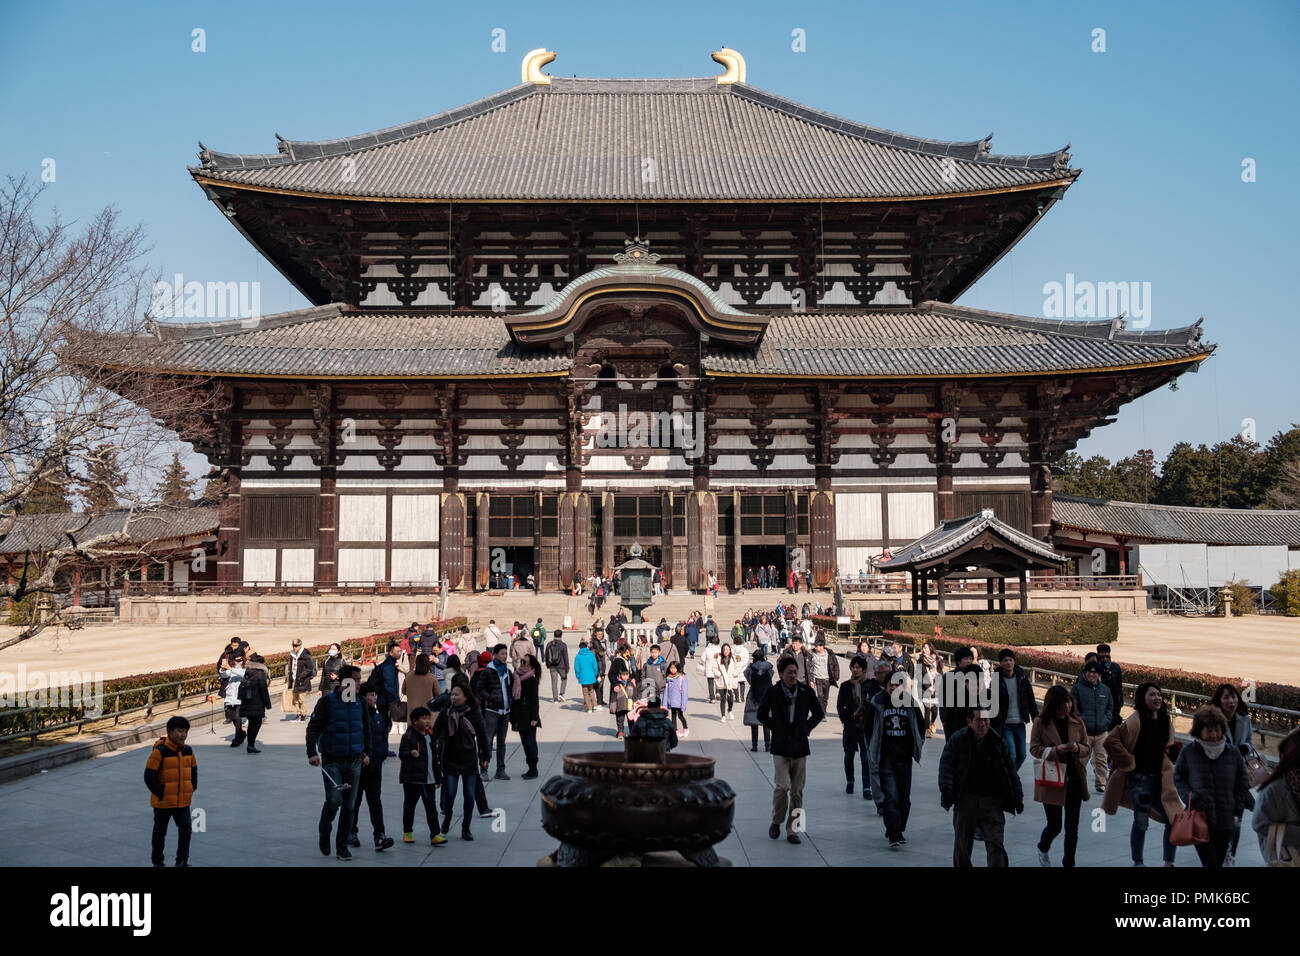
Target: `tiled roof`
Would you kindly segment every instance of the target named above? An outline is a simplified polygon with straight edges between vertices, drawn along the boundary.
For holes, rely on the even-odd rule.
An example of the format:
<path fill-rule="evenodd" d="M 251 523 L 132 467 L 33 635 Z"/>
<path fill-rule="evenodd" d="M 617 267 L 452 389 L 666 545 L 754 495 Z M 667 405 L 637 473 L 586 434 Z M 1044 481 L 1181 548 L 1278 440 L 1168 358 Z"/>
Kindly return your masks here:
<path fill-rule="evenodd" d="M 956 550 L 988 529 L 1012 546 L 1029 552 L 1050 563 L 1064 563 L 1067 559 L 1041 542 L 998 519 L 990 509 L 973 515 L 942 521 L 938 527 L 892 552 L 889 560 L 876 563 L 879 570 L 886 571 L 909 567 L 918 562 L 925 563 Z"/>
<path fill-rule="evenodd" d="M 453 315 L 414 311 L 376 313 L 347 311 L 335 304 L 259 318 L 196 325 L 162 324 L 164 345 L 149 344 L 149 360 L 156 369 L 224 374 L 343 377 L 404 376 L 525 376 L 567 371 L 572 362 L 561 353 L 548 350 L 526 351 L 511 341 L 500 316 L 492 313 Z"/>
<path fill-rule="evenodd" d="M 549 86 L 526 84 L 416 122 L 350 138 L 312 142 L 280 140 L 278 153 L 255 155 L 228 154 L 202 149 L 194 175 L 230 184 L 329 195 L 432 200 L 800 200 L 911 197 L 1001 190 L 1074 178 L 1067 150 L 1029 156 L 996 156 L 989 153 L 990 139 L 958 143 L 919 139 L 841 118 L 744 84 L 718 85 L 715 78 L 649 80 L 554 78 Z"/>
<path fill-rule="evenodd" d="M 1079 322 L 1035 319 L 927 302 L 918 308 L 847 314 L 773 312 L 761 345 L 750 349 L 714 347 L 707 350 L 701 360 L 706 373 L 757 376 L 829 376 L 864 377 L 1039 373 L 1061 370 L 1114 368 L 1194 360 L 1209 354 L 1214 347 L 1200 344 L 1200 325 L 1165 332 L 1122 332 L 1110 322 Z M 158 324 L 163 343 L 149 342 L 141 360 L 155 369 L 225 375 L 302 376 L 365 378 L 400 375 L 427 377 L 542 375 L 564 373 L 573 363 L 563 352 L 519 345 L 511 340 L 501 314 L 492 313 L 435 313 L 418 311 L 354 312 L 333 304 L 260 318 L 201 324 Z"/>
<path fill-rule="evenodd" d="M 1151 541 L 1200 543 L 1226 545 L 1283 545 L 1300 548 L 1300 511 L 1281 511 L 1182 507 L 1102 500 L 1064 494 L 1054 494 L 1052 504 L 1053 522 L 1059 526 Z"/>
<path fill-rule="evenodd" d="M 704 356 L 704 368 L 710 372 L 746 375 L 867 377 L 901 375 L 996 374 L 1108 368 L 1170 362 L 1208 354 L 1214 347 L 1200 344 L 1200 325 L 1163 332 L 1122 332 L 1123 323 L 1044 320 L 929 302 L 915 308 L 843 314 L 781 312 L 773 315 L 758 349 L 713 349 Z"/>
<path fill-rule="evenodd" d="M 48 550 L 68 545 L 69 541 L 65 533 L 70 531 L 79 543 L 101 535 L 118 533 L 125 527 L 130 510 L 118 509 L 95 515 L 85 527 L 86 514 L 37 514 L 16 516 L 10 530 L 0 538 L 0 554 L 20 554 Z M 215 534 L 219 526 L 217 506 L 213 505 L 199 505 L 194 507 L 136 511 L 129 525 L 130 545 L 139 545 L 202 534 Z"/>

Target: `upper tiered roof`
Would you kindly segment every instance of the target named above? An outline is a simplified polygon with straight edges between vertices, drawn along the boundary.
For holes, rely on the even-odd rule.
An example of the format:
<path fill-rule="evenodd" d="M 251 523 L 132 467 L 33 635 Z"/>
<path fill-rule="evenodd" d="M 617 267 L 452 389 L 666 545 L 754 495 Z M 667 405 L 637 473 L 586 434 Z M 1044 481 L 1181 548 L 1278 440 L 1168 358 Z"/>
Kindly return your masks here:
<path fill-rule="evenodd" d="M 201 150 L 201 165 L 190 170 L 199 182 L 298 195 L 410 201 L 853 201 L 976 195 L 1069 184 L 1081 171 L 1070 167 L 1068 148 L 1035 155 L 994 155 L 990 136 L 965 143 L 924 139 L 874 127 L 812 108 L 741 82 L 720 84 L 717 77 L 674 79 L 597 79 L 556 77 L 547 84 L 526 83 L 422 120 L 358 136 L 322 141 L 280 140 L 277 153 L 250 155 Z"/>

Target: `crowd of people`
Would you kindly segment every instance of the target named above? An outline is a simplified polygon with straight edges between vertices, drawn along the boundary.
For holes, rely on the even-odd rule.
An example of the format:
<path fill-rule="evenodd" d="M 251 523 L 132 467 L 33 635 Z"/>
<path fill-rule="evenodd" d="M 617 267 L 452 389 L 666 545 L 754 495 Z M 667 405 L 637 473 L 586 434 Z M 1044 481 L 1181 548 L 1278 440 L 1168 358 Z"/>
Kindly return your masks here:
<path fill-rule="evenodd" d="M 1300 731 L 1285 738 L 1272 771 L 1253 749 L 1254 726 L 1240 689 L 1225 683 L 1194 716 L 1188 744 L 1177 744 L 1165 694 L 1154 683 L 1141 683 L 1125 718 L 1122 672 L 1105 643 L 1088 655 L 1073 685 L 1053 684 L 1040 703 L 1012 648 L 984 661 L 974 646 L 953 651 L 951 668 L 928 641 L 911 655 L 900 645 L 860 641 L 844 667 L 812 620 L 821 607 L 779 603 L 771 609 L 751 609 L 725 629 L 709 614 L 694 612 L 681 622 L 632 627 L 622 610 L 574 634 L 516 620 L 505 632 L 492 620 L 477 638 L 468 628 L 442 636 L 413 622 L 365 677 L 332 644 L 319 666 L 295 639 L 284 670 L 283 719 L 305 722 L 307 759 L 321 769 L 325 798 L 318 825 L 320 851 L 346 861 L 360 844 L 358 818 L 365 797 L 376 852 L 395 845 L 386 832 L 382 799 L 385 762 L 396 759 L 402 798 L 402 841 L 414 843 L 416 809 L 422 804 L 432 846 L 445 846 L 460 796 L 460 838 L 472 841 L 472 817 L 492 815 L 485 783 L 511 780 L 506 770 L 507 735 L 518 735 L 526 767 L 522 779 L 537 779 L 542 671 L 550 672 L 550 701 L 564 705 L 570 675 L 579 684 L 584 712 L 609 711 L 611 734 L 621 740 L 646 706 L 665 708 L 677 740 L 690 737 L 691 677 L 696 675 L 721 721 L 742 720 L 750 729 L 750 751 L 772 754 L 774 783 L 769 837 L 801 843 L 803 795 L 813 730 L 827 717 L 831 690 L 835 690 L 847 792 L 874 804 L 889 848 L 904 848 L 915 779 L 926 741 L 943 734 L 937 781 L 938 803 L 953 816 L 955 867 L 971 866 L 974 843 L 982 840 L 988 866 L 1006 866 L 1005 815 L 1027 812 L 1020 771 L 1028 757 L 1035 759 L 1032 801 L 1041 805 L 1044 825 L 1036 846 L 1039 864 L 1050 867 L 1054 842 L 1063 835 L 1062 866 L 1076 863 L 1082 805 L 1099 793 L 1105 814 L 1131 809 L 1130 858 L 1141 867 L 1150 821 L 1162 826 L 1162 861 L 1170 866 L 1194 823 L 1204 831 L 1192 844 L 1205 867 L 1233 866 L 1245 810 L 1253 807 L 1260 841 L 1293 848 L 1300 844 Z M 257 754 L 256 737 L 271 704 L 266 661 L 235 637 L 217 660 L 226 717 L 234 729 L 231 745 Z M 193 753 L 170 731 L 154 748 L 146 775 L 155 806 L 154 863 L 162 866 L 162 841 L 169 819 L 181 830 L 178 865 L 188 859 L 188 827 L 174 811 L 198 785 Z M 388 743 L 395 727 L 401 739 L 394 751 Z M 312 690 L 320 695 L 308 714 Z"/>

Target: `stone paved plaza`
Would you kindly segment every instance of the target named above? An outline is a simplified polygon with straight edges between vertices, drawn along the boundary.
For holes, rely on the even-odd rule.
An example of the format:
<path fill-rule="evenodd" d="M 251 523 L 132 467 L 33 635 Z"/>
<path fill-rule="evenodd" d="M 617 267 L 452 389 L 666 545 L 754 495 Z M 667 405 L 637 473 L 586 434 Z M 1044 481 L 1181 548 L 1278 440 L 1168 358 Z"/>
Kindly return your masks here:
<path fill-rule="evenodd" d="M 773 772 L 770 756 L 749 750 L 749 729 L 739 720 L 723 723 L 705 699 L 705 680 L 688 664 L 692 690 L 691 733 L 678 752 L 715 757 L 718 775 L 737 791 L 734 831 L 716 850 L 737 866 L 951 866 L 952 818 L 939 807 L 936 779 L 943 737 L 928 740 L 913 779 L 913 807 L 905 849 L 889 851 L 874 807 L 859 794 L 845 795 L 838 721 L 832 716 L 815 732 L 805 795 L 807 831 L 800 847 L 767 838 Z M 201 779 L 194 806 L 205 811 L 205 832 L 195 832 L 191 858 L 195 866 L 350 866 L 319 854 L 315 829 L 323 794 L 320 772 L 307 763 L 303 742 L 306 724 L 284 720 L 278 708 L 280 681 L 271 686 L 276 703 L 259 741 L 265 751 L 257 757 L 229 746 L 229 725 L 195 726 L 189 738 L 198 758 Z M 148 747 L 143 745 L 0 786 L 0 864 L 26 866 L 148 866 L 151 813 L 142 775 Z M 493 832 L 493 819 L 474 819 L 474 843 L 459 840 L 459 810 L 445 846 L 433 849 L 418 811 L 415 845 L 400 844 L 400 797 L 395 759 L 386 767 L 384 790 L 387 829 L 399 843 L 384 853 L 373 852 L 364 807 L 361 846 L 351 866 L 530 866 L 558 845 L 540 826 L 538 784 L 561 771 L 561 753 L 589 750 L 622 750 L 607 710 L 584 713 L 577 687 L 570 680 L 568 704 L 542 703 L 540 780 L 520 780 L 525 767 L 517 736 L 510 735 L 506 766 L 513 780 L 488 782 L 488 802 L 504 811 L 502 832 Z M 1129 810 L 1105 819 L 1105 833 L 1088 827 L 1101 800 L 1095 795 L 1083 808 L 1078 860 L 1079 866 L 1128 866 Z M 1013 866 L 1038 866 L 1034 845 L 1045 820 L 1042 807 L 1027 797 L 1025 815 L 1008 819 L 1006 844 Z M 1238 855 L 1239 865 L 1261 866 L 1257 844 L 1247 815 Z M 1151 826 L 1146 853 L 1148 866 L 1160 864 L 1160 828 Z M 1021 773 L 1027 796 L 1032 794 L 1032 761 L 1027 759 Z M 1179 866 L 1198 866 L 1193 849 L 1178 850 Z M 1059 866 L 1063 838 L 1057 837 L 1052 859 Z M 175 833 L 169 833 L 168 860 L 174 856 Z M 976 843 L 977 866 L 983 863 L 982 847 Z"/>

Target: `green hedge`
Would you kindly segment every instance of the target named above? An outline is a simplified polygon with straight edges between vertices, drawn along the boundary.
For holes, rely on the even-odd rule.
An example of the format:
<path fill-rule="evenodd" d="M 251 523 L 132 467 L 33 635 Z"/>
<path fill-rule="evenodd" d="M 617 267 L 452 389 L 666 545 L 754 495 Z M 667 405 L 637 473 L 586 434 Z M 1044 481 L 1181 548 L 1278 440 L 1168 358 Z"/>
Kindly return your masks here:
<path fill-rule="evenodd" d="M 1091 647 L 1101 643 L 1115 644 L 1118 639 L 1118 611 L 1040 611 L 1027 614 L 1010 614 L 978 612 L 938 615 L 898 614 L 898 630 L 932 635 L 935 626 L 942 626 L 943 634 L 1012 647 L 1039 645 L 1087 645 Z"/>
<path fill-rule="evenodd" d="M 105 715 L 112 714 L 109 696 L 120 691 L 118 709 L 124 710 L 147 705 L 150 686 L 181 681 L 181 697 L 199 695 L 209 688 L 215 691 L 217 677 L 214 662 L 198 666 L 128 676 L 105 681 L 103 687 Z M 55 725 L 82 719 L 90 708 L 82 706 L 41 708 L 38 714 L 38 726 Z M 29 729 L 31 714 L 9 714 L 6 709 L 0 709 L 0 736 Z M 282 678 L 290 654 L 286 651 L 263 656 L 272 680 Z M 403 629 L 369 635 L 374 639 L 374 652 L 377 658 L 384 654 L 388 640 L 400 639 Z M 358 659 L 362 652 L 364 638 L 340 642 L 344 659 Z M 468 622 L 466 617 L 432 621 L 437 633 L 458 630 Z M 324 659 L 330 643 L 307 648 L 319 665 Z M 168 688 L 162 697 L 155 691 L 154 702 L 156 706 L 176 699 L 176 688 Z M 47 697 L 58 698 L 58 691 L 47 692 Z M 64 699 L 71 699 L 70 693 L 65 693 Z"/>
<path fill-rule="evenodd" d="M 1219 684 L 1229 683 L 1240 688 L 1247 685 L 1242 678 L 1119 662 L 1124 682 L 1136 685 L 1146 681 L 1153 681 L 1166 690 L 1176 690 L 1212 696 Z M 1082 669 L 1082 656 L 1040 650 L 1020 649 L 1017 653 L 1017 662 L 1023 667 L 1034 667 L 1075 675 Z M 997 652 L 1007 644 L 965 639 L 951 636 L 932 637 L 932 627 L 924 631 L 898 634 L 900 640 L 912 639 L 917 643 L 928 641 L 937 649 L 951 652 L 965 646 L 973 646 L 979 649 L 981 656 L 995 661 Z M 1292 710 L 1300 710 L 1300 687 L 1285 684 L 1256 682 L 1254 686 L 1255 703 Z"/>
<path fill-rule="evenodd" d="M 871 634 L 881 634 L 886 630 L 901 630 L 900 617 L 902 612 L 895 610 L 862 610 L 855 629 L 858 633 Z"/>

